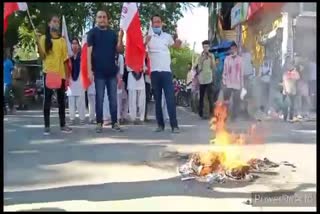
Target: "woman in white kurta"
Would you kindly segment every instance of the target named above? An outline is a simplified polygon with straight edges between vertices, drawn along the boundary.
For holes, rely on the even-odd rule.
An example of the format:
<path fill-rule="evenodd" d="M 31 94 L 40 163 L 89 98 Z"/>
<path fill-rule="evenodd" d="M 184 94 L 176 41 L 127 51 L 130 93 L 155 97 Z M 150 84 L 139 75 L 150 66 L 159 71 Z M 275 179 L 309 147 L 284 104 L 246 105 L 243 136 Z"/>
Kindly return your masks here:
<path fill-rule="evenodd" d="M 137 108 L 138 106 L 139 116 L 139 120 L 137 121 L 143 122 L 145 118 L 145 109 L 146 101 L 145 82 L 143 72 L 139 73 L 132 73 L 134 72 L 131 68 L 127 66 L 128 74 L 128 85 L 127 87 L 129 95 L 128 94 L 129 100 L 129 114 L 131 121 L 136 122 L 137 118 Z"/>
<path fill-rule="evenodd" d="M 95 122 L 95 98 L 96 94 L 94 81 L 93 81 L 87 90 L 88 99 L 89 113 L 89 119 L 91 124 L 94 124 Z"/>
<path fill-rule="evenodd" d="M 73 39 L 72 42 L 72 50 L 74 55 L 70 58 L 72 63 L 71 75 L 70 76 L 69 80 L 69 84 L 67 92 L 69 107 L 70 122 L 73 124 L 75 123 L 76 110 L 78 111 L 80 120 L 80 124 L 84 125 L 85 121 L 85 92 L 82 86 L 80 79 L 80 44 L 78 39 Z"/>

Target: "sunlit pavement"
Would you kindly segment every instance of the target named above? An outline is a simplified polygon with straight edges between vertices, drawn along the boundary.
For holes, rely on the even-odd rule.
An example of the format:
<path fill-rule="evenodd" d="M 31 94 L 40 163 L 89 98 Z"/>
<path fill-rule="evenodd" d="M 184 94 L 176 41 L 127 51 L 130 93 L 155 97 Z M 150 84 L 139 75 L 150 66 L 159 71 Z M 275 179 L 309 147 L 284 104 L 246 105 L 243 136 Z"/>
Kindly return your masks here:
<path fill-rule="evenodd" d="M 250 198 L 250 193 L 254 191 L 275 191 L 279 190 L 300 191 L 316 191 L 316 122 L 309 122 L 290 124 L 279 121 L 263 123 L 263 130 L 267 136 L 265 144 L 242 146 L 241 151 L 243 156 L 267 157 L 273 161 L 288 161 L 293 163 L 298 167 L 294 170 L 289 167 L 281 167 L 277 173 L 263 177 L 253 183 L 239 183 L 232 185 L 221 185 L 216 183 L 210 191 L 206 184 L 193 181 L 181 181 L 177 172 L 178 159 L 164 155 L 170 151 L 175 152 L 187 153 L 216 148 L 208 143 L 211 136 L 208 121 L 201 120 L 196 116 L 179 107 L 178 114 L 181 131 L 179 135 L 170 134 L 169 126 L 164 133 L 152 133 L 156 123 L 152 122 L 142 126 L 125 126 L 125 132 L 121 133 L 112 132 L 109 128 L 105 128 L 103 134 L 96 134 L 93 125 L 75 126 L 72 134 L 64 134 L 59 131 L 57 110 L 51 114 L 52 136 L 43 136 L 43 120 L 41 111 L 18 112 L 16 116 L 6 116 L 4 120 L 4 211 L 101 211 L 124 210 L 201 211 L 236 210 L 315 210 L 315 208 L 296 208 L 284 207 L 280 208 L 254 207 L 242 203 Z M 241 121 L 231 125 L 232 129 L 245 131 L 251 123 Z"/>

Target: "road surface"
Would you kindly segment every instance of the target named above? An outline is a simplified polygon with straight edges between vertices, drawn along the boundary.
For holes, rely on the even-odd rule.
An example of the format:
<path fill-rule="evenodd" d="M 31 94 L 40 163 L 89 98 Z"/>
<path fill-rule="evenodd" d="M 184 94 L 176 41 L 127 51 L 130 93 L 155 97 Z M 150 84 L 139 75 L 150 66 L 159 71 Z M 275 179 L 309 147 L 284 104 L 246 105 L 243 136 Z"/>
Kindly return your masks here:
<path fill-rule="evenodd" d="M 43 123 L 42 112 L 38 110 L 32 111 L 18 112 L 13 116 L 5 116 L 4 121 L 4 211 L 117 211 L 121 210 L 134 211 L 208 211 L 299 210 L 316 210 L 316 208 L 264 207 L 254 207 L 244 203 L 253 191 L 277 191 L 281 190 L 298 191 L 316 191 L 316 122 L 309 122 L 290 124 L 280 121 L 266 122 L 262 124 L 266 133 L 266 143 L 258 145 L 242 146 L 242 152 L 244 156 L 252 155 L 260 158 L 267 157 L 273 161 L 288 161 L 295 164 L 298 168 L 281 167 L 277 172 L 262 176 L 262 178 L 252 183 L 217 184 L 208 189 L 208 185 L 194 181 L 181 181 L 177 169 L 180 162 L 176 155 L 170 156 L 176 152 L 183 153 L 189 153 L 216 148 L 208 143 L 212 135 L 207 121 L 201 120 L 195 115 L 180 107 L 177 114 L 182 132 L 178 135 L 171 134 L 169 128 L 163 133 L 152 133 L 155 126 L 154 121 L 140 126 L 126 125 L 124 133 L 114 133 L 107 127 L 102 134 L 96 134 L 93 125 L 75 126 L 72 134 L 64 134 L 59 131 L 57 110 L 51 113 L 52 123 L 52 136 L 43 136 Z M 250 126 L 250 122 L 238 121 L 229 127 L 235 130 L 245 130 Z"/>

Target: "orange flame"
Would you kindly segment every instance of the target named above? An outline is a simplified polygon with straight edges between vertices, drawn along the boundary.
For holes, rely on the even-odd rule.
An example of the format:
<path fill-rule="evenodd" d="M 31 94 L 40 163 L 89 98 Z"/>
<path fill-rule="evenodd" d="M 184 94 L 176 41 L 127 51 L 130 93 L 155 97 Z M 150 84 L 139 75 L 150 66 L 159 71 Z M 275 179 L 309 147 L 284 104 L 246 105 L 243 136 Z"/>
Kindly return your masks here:
<path fill-rule="evenodd" d="M 223 166 L 228 169 L 246 165 L 246 162 L 241 159 L 240 155 L 241 151 L 239 147 L 237 148 L 232 148 L 231 145 L 235 145 L 240 146 L 249 143 L 249 142 L 254 143 L 262 143 L 262 136 L 257 134 L 257 126 L 253 125 L 249 128 L 247 134 L 242 133 L 240 134 L 232 133 L 228 132 L 227 127 L 226 129 L 226 124 L 228 113 L 227 105 L 223 101 L 218 101 L 215 108 L 213 117 L 210 121 L 210 128 L 215 134 L 215 138 L 211 142 L 218 146 L 221 146 L 225 158 L 220 161 Z"/>

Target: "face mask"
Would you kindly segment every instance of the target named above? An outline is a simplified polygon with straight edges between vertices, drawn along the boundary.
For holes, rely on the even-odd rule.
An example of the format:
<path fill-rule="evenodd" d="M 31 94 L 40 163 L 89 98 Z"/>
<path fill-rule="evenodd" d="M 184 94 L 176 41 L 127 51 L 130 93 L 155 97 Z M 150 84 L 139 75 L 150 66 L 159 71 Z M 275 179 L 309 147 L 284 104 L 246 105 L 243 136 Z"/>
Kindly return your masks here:
<path fill-rule="evenodd" d="M 161 31 L 162 33 L 162 28 L 160 27 L 152 27 L 154 33 L 160 35 Z"/>
<path fill-rule="evenodd" d="M 59 26 L 51 26 L 50 29 L 52 32 L 59 32 L 60 28 L 59 30 Z"/>

